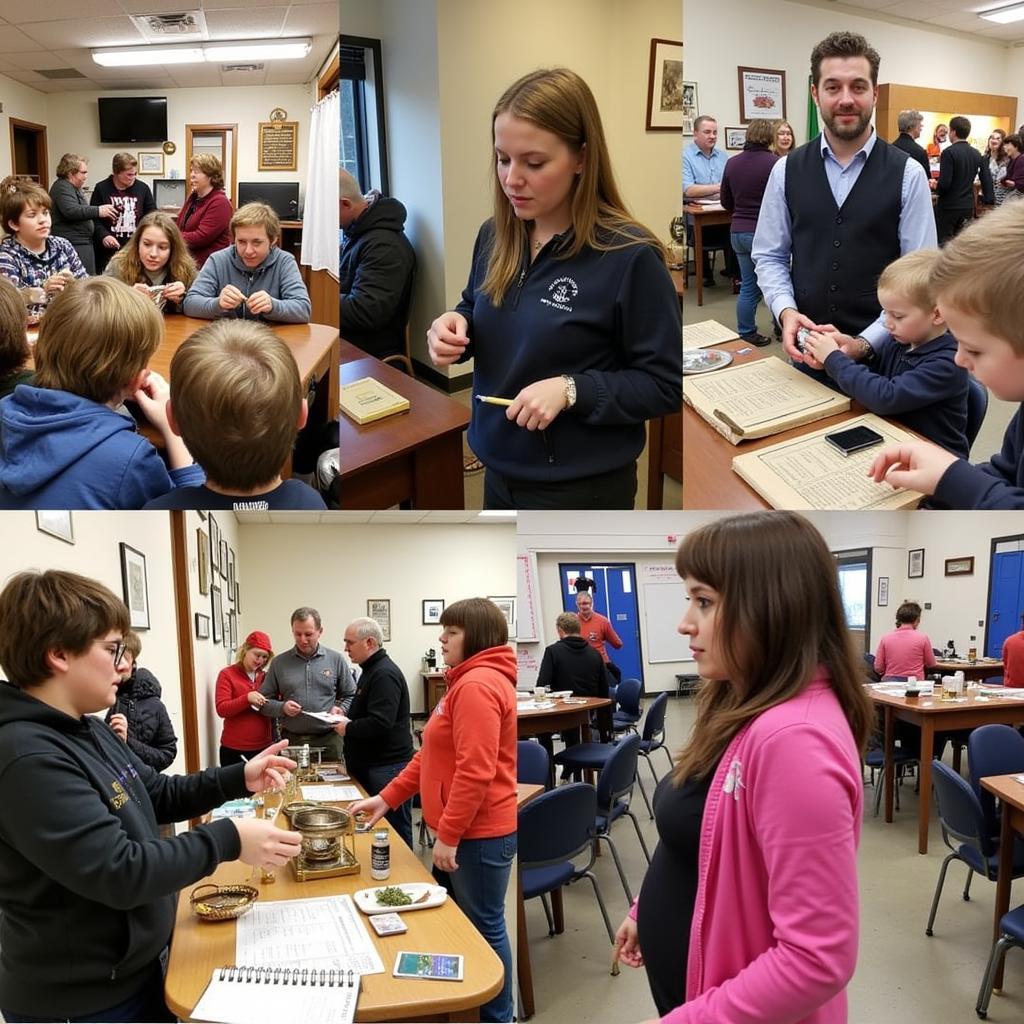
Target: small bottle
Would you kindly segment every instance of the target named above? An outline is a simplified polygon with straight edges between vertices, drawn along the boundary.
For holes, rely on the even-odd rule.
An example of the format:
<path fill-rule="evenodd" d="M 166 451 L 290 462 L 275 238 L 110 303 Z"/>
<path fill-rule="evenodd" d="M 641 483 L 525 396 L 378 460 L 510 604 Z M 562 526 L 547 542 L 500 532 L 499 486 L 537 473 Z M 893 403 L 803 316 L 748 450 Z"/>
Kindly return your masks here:
<path fill-rule="evenodd" d="M 977 651 L 976 636 L 972 635 L 970 639 L 968 651 L 968 660 L 972 663 L 976 662 L 977 658 Z"/>
<path fill-rule="evenodd" d="M 374 832 L 371 848 L 371 877 L 376 880 L 387 880 L 390 875 L 390 851 L 389 834 L 387 829 L 381 829 Z"/>

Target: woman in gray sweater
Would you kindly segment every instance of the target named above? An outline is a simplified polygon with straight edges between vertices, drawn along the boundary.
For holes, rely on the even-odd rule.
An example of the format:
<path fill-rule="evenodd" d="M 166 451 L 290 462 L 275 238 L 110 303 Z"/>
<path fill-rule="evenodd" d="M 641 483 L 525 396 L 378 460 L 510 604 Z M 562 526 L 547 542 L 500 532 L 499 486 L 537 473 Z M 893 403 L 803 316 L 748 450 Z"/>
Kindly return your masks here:
<path fill-rule="evenodd" d="M 82 189 L 88 175 L 88 164 L 85 158 L 77 154 L 65 153 L 57 166 L 55 182 L 50 187 L 49 193 L 53 204 L 51 234 L 64 238 L 72 244 L 89 274 L 94 275 L 96 271 L 93 243 L 94 220 L 98 218 L 114 220 L 117 214 L 112 205 L 106 204 L 98 206 L 88 205 Z"/>

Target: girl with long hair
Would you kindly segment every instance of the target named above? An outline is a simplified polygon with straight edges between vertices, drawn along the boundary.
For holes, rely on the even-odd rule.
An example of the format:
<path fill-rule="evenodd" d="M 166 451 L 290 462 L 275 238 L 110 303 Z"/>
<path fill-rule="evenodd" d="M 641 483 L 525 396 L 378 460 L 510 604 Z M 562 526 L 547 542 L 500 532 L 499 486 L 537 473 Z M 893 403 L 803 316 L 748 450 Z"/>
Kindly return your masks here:
<path fill-rule="evenodd" d="M 169 215 L 160 211 L 154 211 L 145 215 L 128 243 L 115 254 L 105 270 L 105 274 L 115 277 L 155 300 L 159 309 L 166 313 L 179 313 L 185 294 L 197 275 L 198 271 L 175 222 Z"/>

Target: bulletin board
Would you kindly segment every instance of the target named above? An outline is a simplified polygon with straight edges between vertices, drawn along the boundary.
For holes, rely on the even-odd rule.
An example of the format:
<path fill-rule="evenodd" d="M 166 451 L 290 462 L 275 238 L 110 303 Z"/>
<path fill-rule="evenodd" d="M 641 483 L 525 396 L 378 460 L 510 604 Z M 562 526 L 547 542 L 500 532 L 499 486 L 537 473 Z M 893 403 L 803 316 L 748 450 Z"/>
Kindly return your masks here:
<path fill-rule="evenodd" d="M 693 661 L 688 638 L 678 632 L 679 623 L 685 609 L 685 587 L 681 580 L 670 582 L 645 583 L 642 590 L 644 601 L 643 616 L 645 632 L 644 645 L 649 663 Z"/>

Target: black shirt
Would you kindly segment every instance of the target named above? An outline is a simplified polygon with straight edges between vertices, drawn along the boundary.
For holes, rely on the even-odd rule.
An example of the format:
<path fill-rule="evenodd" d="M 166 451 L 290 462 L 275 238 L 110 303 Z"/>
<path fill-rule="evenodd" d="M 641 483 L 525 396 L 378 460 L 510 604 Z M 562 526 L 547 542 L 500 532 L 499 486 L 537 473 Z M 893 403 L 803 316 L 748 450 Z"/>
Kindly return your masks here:
<path fill-rule="evenodd" d="M 224 494 L 210 490 L 206 486 L 182 487 L 174 488 L 145 505 L 145 509 L 189 509 L 245 511 L 252 510 L 326 510 L 326 504 L 315 490 L 303 482 L 295 479 L 287 479 L 270 491 L 248 496 Z"/>
<path fill-rule="evenodd" d="M 571 690 L 575 696 L 608 698 L 608 677 L 603 658 L 585 639 L 577 635 L 568 635 L 545 649 L 536 683 L 552 690 Z"/>
<path fill-rule="evenodd" d="M 367 767 L 408 762 L 413 756 L 410 722 L 410 708 L 408 687 L 401 671 L 382 648 L 364 661 L 356 691 L 348 710 L 348 717 L 352 720 L 345 730 L 345 761 L 348 772 L 358 780 Z"/>

